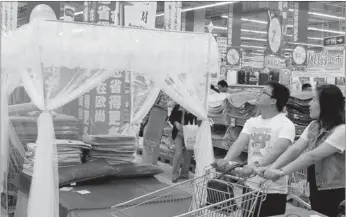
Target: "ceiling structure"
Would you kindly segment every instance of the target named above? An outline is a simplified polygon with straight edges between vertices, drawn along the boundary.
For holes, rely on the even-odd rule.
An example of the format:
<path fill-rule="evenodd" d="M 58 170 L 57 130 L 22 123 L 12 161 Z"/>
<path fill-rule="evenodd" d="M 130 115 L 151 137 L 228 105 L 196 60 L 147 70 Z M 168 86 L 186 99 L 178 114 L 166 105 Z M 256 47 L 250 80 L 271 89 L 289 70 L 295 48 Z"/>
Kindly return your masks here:
<path fill-rule="evenodd" d="M 309 2 L 309 18 L 308 45 L 313 46 L 322 46 L 322 39 L 325 37 L 341 35 L 345 35 L 346 27 L 346 8 L 345 1 L 315 2 Z M 243 16 L 241 22 L 241 31 L 242 47 L 246 53 L 257 54 L 261 54 L 266 47 L 267 15 L 266 9 L 271 9 L 277 7 L 278 2 L 264 2 L 254 1 L 252 2 L 242 2 L 243 6 Z M 183 11 L 197 9 L 205 6 L 206 14 L 205 23 L 206 27 L 212 21 L 214 28 L 211 32 L 216 36 L 226 36 L 227 28 L 227 21 L 228 5 L 223 2 L 200 2 L 198 1 L 190 2 L 182 1 L 182 7 Z M 287 32 L 286 55 L 289 55 L 293 47 L 292 41 L 293 29 L 293 6 L 294 2 L 289 2 L 289 8 Z M 83 22 L 83 1 L 78 2 L 62 2 L 61 7 L 61 17 L 63 14 L 64 3 L 76 6 L 76 15 L 75 20 Z M 159 1 L 157 5 L 157 11 L 156 28 L 163 28 L 163 21 L 164 1 Z M 18 24 L 21 25 L 26 22 L 25 12 L 26 8 L 26 2 L 20 2 L 19 7 Z M 220 3 L 224 5 L 214 6 Z M 208 27 L 204 30 L 208 33 Z"/>

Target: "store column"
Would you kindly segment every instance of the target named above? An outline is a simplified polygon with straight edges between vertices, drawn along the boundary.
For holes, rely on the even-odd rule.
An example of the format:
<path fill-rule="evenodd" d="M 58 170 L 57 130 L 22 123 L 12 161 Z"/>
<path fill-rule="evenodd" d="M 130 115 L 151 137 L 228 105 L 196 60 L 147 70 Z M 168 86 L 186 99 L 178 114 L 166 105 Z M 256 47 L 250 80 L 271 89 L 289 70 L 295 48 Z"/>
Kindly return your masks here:
<path fill-rule="evenodd" d="M 186 24 L 185 29 L 186 31 L 197 32 L 205 32 L 205 9 L 199 9 L 201 10 L 190 11 L 186 12 Z"/>
<path fill-rule="evenodd" d="M 238 2 L 233 4 L 229 4 L 228 8 L 227 29 L 227 41 L 226 64 L 226 74 L 224 75 L 229 85 L 233 84 L 237 84 L 238 77 L 237 72 L 240 69 L 242 56 L 243 53 L 241 49 L 241 20 L 243 9 L 242 2 Z"/>
<path fill-rule="evenodd" d="M 294 92 L 300 91 L 300 87 L 302 86 L 302 83 L 309 82 L 314 86 L 313 78 L 308 77 L 304 76 L 304 72 L 306 71 L 307 67 L 307 47 L 303 44 L 307 43 L 308 29 L 308 18 L 309 2 L 294 2 L 293 13 L 293 42 L 295 43 L 292 54 L 292 68 L 291 91 Z"/>

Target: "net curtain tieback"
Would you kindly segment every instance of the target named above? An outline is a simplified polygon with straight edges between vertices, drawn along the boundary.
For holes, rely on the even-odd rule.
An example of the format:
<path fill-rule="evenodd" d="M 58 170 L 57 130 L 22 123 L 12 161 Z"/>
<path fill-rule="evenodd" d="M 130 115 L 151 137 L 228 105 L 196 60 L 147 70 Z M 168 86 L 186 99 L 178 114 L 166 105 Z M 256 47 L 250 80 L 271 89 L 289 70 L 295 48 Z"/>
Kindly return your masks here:
<path fill-rule="evenodd" d="M 52 112 L 45 109 L 40 115 L 37 122 L 38 126 L 38 133 L 37 144 L 34 162 L 34 168 L 28 204 L 28 217 L 57 217 L 59 216 L 59 212 L 58 208 L 59 200 L 58 177 L 57 152 L 54 143 L 54 137 L 55 139 Z M 40 210 L 39 216 L 37 216 L 37 210 Z"/>

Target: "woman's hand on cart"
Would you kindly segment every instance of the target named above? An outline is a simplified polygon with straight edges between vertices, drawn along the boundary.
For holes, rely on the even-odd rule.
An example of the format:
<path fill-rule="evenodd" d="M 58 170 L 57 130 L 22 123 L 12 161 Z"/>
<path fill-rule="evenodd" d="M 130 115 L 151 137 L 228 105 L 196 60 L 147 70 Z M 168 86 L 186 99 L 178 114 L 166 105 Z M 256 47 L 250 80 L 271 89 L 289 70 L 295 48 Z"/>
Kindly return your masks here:
<path fill-rule="evenodd" d="M 264 171 L 263 176 L 265 179 L 272 180 L 274 182 L 283 177 L 284 176 L 285 176 L 284 172 L 281 170 L 269 168 L 268 169 Z"/>

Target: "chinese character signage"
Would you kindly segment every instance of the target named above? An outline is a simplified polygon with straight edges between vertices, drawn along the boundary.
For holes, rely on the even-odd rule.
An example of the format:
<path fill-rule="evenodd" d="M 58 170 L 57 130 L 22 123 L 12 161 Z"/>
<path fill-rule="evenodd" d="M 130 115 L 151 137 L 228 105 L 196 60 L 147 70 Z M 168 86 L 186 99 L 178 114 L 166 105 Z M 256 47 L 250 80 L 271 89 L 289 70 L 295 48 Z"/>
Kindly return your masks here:
<path fill-rule="evenodd" d="M 83 122 L 83 133 L 91 135 L 118 135 L 122 133 L 122 129 L 126 124 L 130 123 L 131 109 L 130 77 L 131 73 L 128 71 L 119 71 L 113 76 L 79 99 L 79 112 L 78 116 Z"/>
<path fill-rule="evenodd" d="M 157 2 L 152 1 L 154 2 L 131 2 L 132 5 L 129 5 L 125 6 L 124 18 L 125 26 L 129 26 L 133 27 L 142 28 L 154 29 L 155 27 L 156 16 Z"/>
<path fill-rule="evenodd" d="M 344 45 L 345 43 L 345 36 L 333 36 L 335 37 L 330 37 L 324 38 L 323 43 L 324 46 L 333 46 Z"/>
<path fill-rule="evenodd" d="M 164 17 L 165 29 L 167 30 L 180 31 L 181 29 L 181 14 L 182 2 L 180 1 L 168 1 L 164 2 Z"/>
<path fill-rule="evenodd" d="M 265 56 L 264 63 L 264 67 L 271 69 L 281 69 L 285 67 L 285 63 L 284 59 L 282 59 L 279 57 L 271 55 L 272 56 Z"/>
<path fill-rule="evenodd" d="M 228 8 L 228 12 L 227 27 L 227 45 L 231 46 L 232 44 L 232 37 L 233 21 L 233 4 L 229 4 Z"/>
<path fill-rule="evenodd" d="M 339 77 L 345 77 L 345 54 L 344 47 L 328 47 L 323 49 L 323 50 L 319 52 L 313 51 L 308 51 L 307 63 L 307 67 L 306 71 L 304 75 L 308 76 Z"/>
<path fill-rule="evenodd" d="M 1 23 L 1 27 L 3 31 L 9 31 L 13 30 L 17 28 L 17 24 L 18 6 L 18 2 L 16 1 L 4 1 L 0 3 L 1 9 L 1 11 L 0 11 L 2 15 L 1 18 L 2 18 Z"/>

